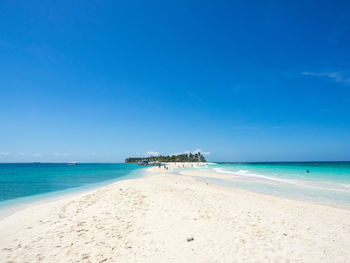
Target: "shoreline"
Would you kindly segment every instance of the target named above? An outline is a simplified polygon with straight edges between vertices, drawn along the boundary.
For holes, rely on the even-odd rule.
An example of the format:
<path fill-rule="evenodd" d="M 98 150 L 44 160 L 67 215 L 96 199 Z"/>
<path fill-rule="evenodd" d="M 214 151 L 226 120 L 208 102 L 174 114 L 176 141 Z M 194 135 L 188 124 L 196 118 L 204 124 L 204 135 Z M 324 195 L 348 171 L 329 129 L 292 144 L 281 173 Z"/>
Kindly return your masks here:
<path fill-rule="evenodd" d="M 70 188 L 62 190 L 33 195 L 2 201 L 2 204 L 0 204 L 0 222 L 5 218 L 12 215 L 17 212 L 26 209 L 44 204 L 53 202 L 58 201 L 83 194 L 92 192 L 99 189 L 119 181 L 125 180 L 129 180 L 128 176 L 131 175 L 126 175 L 121 177 L 122 179 L 118 178 L 89 185 L 85 185 L 77 187 Z M 190 167 L 192 163 L 196 165 L 211 164 L 216 164 L 214 163 L 204 163 L 198 162 L 194 163 L 188 162 L 182 162 L 186 167 Z M 132 174 L 130 179 L 136 179 L 141 178 L 145 175 L 138 175 Z M 143 172 L 145 174 L 147 169 L 152 167 L 144 167 Z M 164 163 L 169 166 L 175 165 L 174 163 Z"/>
<path fill-rule="evenodd" d="M 214 172 L 209 170 L 207 171 L 199 171 L 194 169 L 192 170 L 187 170 L 176 172 L 178 174 L 175 176 L 183 176 L 194 179 L 198 182 L 208 184 L 214 187 L 218 187 L 224 189 L 233 189 L 231 190 L 249 194 L 255 194 L 258 196 L 270 198 L 269 197 L 285 200 L 288 200 L 297 202 L 306 203 L 312 205 L 318 205 L 324 207 L 332 208 L 349 211 L 350 213 L 350 206 L 341 205 L 334 203 L 329 203 L 316 201 L 312 199 L 301 199 L 270 193 L 269 194 L 247 189 L 242 188 L 237 186 L 230 186 L 224 183 L 229 179 L 224 175 L 220 173 Z M 168 163 L 170 170 L 159 170 L 154 167 L 148 168 L 150 172 L 163 172 L 168 173 L 175 174 L 173 170 L 177 168 L 173 163 Z M 216 179 L 226 181 L 223 183 L 213 182 L 210 180 L 218 180 Z M 267 186 L 267 184 L 272 185 L 271 183 L 266 183 L 269 181 L 263 181 Z M 239 176 L 232 176 L 231 174 L 231 178 L 239 178 Z M 217 164 L 215 163 L 205 163 L 208 164 Z M 315 187 L 312 189 L 320 189 Z M 192 163 L 187 163 L 188 166 Z M 255 181 L 261 183 L 262 181 Z M 188 168 L 192 168 L 190 165 Z M 309 187 L 310 189 L 313 187 Z"/>
<path fill-rule="evenodd" d="M 63 200 L 71 198 L 78 197 L 81 195 L 88 194 L 93 192 L 108 185 L 108 184 L 101 186 L 97 186 L 85 189 L 70 189 L 52 192 L 36 195 L 14 199 L 7 200 L 5 205 L 0 208 L 0 222 L 6 218 L 14 214 L 19 211 L 27 209 L 31 209 L 38 206 Z M 14 203 L 9 205 L 6 203 Z M 109 183 L 111 184 L 115 182 Z"/>
<path fill-rule="evenodd" d="M 160 170 L 155 166 L 145 167 L 143 170 L 143 175 L 133 175 L 128 179 L 128 175 L 122 176 L 122 179 L 115 179 L 78 187 L 31 196 L 23 197 L 4 201 L 5 203 L 12 202 L 15 204 L 7 206 L 7 204 L 0 206 L 0 223 L 4 219 L 20 211 L 49 203 L 58 202 L 63 200 L 82 196 L 80 195 L 89 194 L 120 181 L 138 179 L 152 175 L 152 173 L 174 173 L 174 169 L 181 168 L 199 168 L 206 165 L 217 164 L 212 162 L 180 162 L 176 163 L 172 162 L 164 163 L 170 170 L 165 170 L 162 165 Z M 208 183 L 214 186 L 245 192 L 249 194 L 255 194 L 263 196 L 272 197 L 313 204 L 333 208 L 346 210 L 350 211 L 350 207 L 334 203 L 318 202 L 314 200 L 300 199 L 283 196 L 270 193 L 268 194 L 238 187 L 231 186 L 215 182 L 210 182 L 211 179 L 227 180 L 226 176 L 216 172 L 210 171 L 199 171 L 195 169 L 191 170 L 176 172 L 181 176 L 192 178 L 198 182 Z M 24 202 L 20 202 L 21 198 Z M 210 181 L 206 181 L 207 178 Z"/>
<path fill-rule="evenodd" d="M 151 167 L 146 170 L 145 176 L 137 179 L 125 179 L 91 191 L 59 200 L 26 208 L 0 221 L 0 258 L 17 262 L 30 261 L 55 262 L 78 261 L 85 262 L 112 261 L 129 262 L 175 262 L 192 260 L 196 262 L 213 262 L 218 260 L 222 262 L 279 261 L 284 262 L 347 262 L 350 258 L 350 237 L 344 233 L 350 233 L 350 211 L 307 202 L 260 194 L 238 189 L 205 183 L 188 176 L 178 176 L 173 173 L 173 166 L 168 170 Z"/>
<path fill-rule="evenodd" d="M 144 168 L 143 173 L 145 175 L 137 176 L 133 175 L 129 179 L 127 174 L 125 179 L 120 179 L 110 180 L 94 184 L 91 186 L 88 185 L 70 189 L 63 190 L 55 192 L 51 192 L 38 195 L 8 200 L 4 202 L 17 202 L 18 199 L 33 199 L 33 201 L 26 201 L 22 203 L 20 202 L 11 206 L 0 208 L 0 222 L 7 217 L 11 216 L 17 212 L 47 204 L 71 199 L 72 198 L 78 198 L 86 194 L 91 194 L 96 191 L 101 190 L 106 187 L 121 181 L 130 180 L 135 180 L 154 175 L 154 173 L 174 173 L 174 169 L 179 168 L 184 164 L 184 168 L 197 168 L 202 165 L 216 164 L 217 163 L 185 162 L 176 163 L 170 162 L 172 163 L 164 163 L 171 170 L 166 170 L 162 166 L 160 170 L 155 166 Z M 225 176 L 211 171 L 201 171 L 199 176 L 199 171 L 195 170 L 187 170 L 179 172 L 179 176 L 185 176 L 193 179 L 200 183 L 207 183 L 214 187 L 217 187 L 225 189 L 231 189 L 235 191 L 240 191 L 249 194 L 254 194 L 269 197 L 284 199 L 298 202 L 307 203 L 314 205 L 318 205 L 337 209 L 350 210 L 348 207 L 335 205 L 328 203 L 323 203 L 310 200 L 295 199 L 283 196 L 261 193 L 254 191 L 225 185 L 217 183 L 209 182 L 205 181 L 206 178 L 211 179 L 228 179 Z M 47 196 L 49 196 L 41 198 L 37 196 Z M 203 172 L 206 176 L 203 176 Z"/>
<path fill-rule="evenodd" d="M 118 177 L 114 179 L 91 184 L 84 185 L 80 186 L 57 191 L 50 192 L 34 195 L 17 198 L 3 201 L 0 205 L 0 222 L 7 217 L 8 217 L 19 211 L 26 209 L 29 209 L 34 206 L 39 206 L 43 204 L 54 202 L 62 200 L 81 195 L 90 193 L 114 183 L 124 180 L 135 179 L 144 177 L 145 170 L 140 174 L 128 174 Z"/>

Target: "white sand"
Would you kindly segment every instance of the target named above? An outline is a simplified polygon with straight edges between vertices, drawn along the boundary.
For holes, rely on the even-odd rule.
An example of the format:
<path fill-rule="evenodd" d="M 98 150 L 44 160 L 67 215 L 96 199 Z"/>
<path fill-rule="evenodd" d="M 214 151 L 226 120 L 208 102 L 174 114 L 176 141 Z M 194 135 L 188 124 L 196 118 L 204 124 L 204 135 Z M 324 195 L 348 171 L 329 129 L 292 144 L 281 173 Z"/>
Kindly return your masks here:
<path fill-rule="evenodd" d="M 118 182 L 92 192 L 49 203 L 31 207 L 6 218 L 0 222 L 0 262 L 230 262 L 350 262 L 350 211 L 304 202 L 285 199 L 216 186 L 197 181 L 186 176 L 176 176 L 171 173 L 171 168 L 167 171 L 162 168 L 149 168 L 150 175 L 144 178 Z M 194 238 L 189 243 L 186 238 Z"/>

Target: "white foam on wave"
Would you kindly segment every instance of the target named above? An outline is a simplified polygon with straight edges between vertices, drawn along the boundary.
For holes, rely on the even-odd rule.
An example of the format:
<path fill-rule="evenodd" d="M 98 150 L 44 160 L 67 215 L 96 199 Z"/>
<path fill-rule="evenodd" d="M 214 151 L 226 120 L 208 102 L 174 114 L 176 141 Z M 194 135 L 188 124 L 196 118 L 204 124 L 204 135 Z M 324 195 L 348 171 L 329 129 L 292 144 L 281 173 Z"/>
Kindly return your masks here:
<path fill-rule="evenodd" d="M 271 181 L 275 181 L 292 184 L 296 184 L 299 183 L 295 180 L 286 179 L 278 178 L 275 177 L 258 174 L 252 173 L 247 170 L 239 170 L 236 172 L 233 171 L 217 170 L 217 172 L 222 173 L 230 174 L 234 175 L 252 177 L 266 179 Z"/>
<path fill-rule="evenodd" d="M 303 185 L 302 182 L 298 182 L 297 180 L 284 179 L 275 177 L 258 174 L 252 173 L 247 170 L 229 171 L 219 168 L 217 168 L 213 169 L 220 173 L 231 174 L 236 176 L 249 177 L 253 177 L 267 180 L 271 181 L 275 181 L 285 183 L 304 186 Z"/>
<path fill-rule="evenodd" d="M 348 189 L 350 189 L 350 184 L 340 184 L 343 186 Z"/>
<path fill-rule="evenodd" d="M 230 174 L 235 176 L 239 176 L 243 178 L 246 177 L 251 177 L 260 179 L 282 183 L 290 184 L 298 186 L 303 187 L 318 189 L 324 190 L 343 191 L 348 192 L 350 189 L 350 184 L 338 184 L 332 183 L 330 186 L 329 183 L 325 184 L 323 184 L 319 182 L 307 181 L 297 180 L 282 178 L 253 173 L 246 170 L 230 171 L 220 168 L 215 168 L 214 170 L 219 173 Z"/>
<path fill-rule="evenodd" d="M 252 173 L 247 170 L 229 171 L 225 170 L 221 168 L 214 168 L 215 171 L 219 173 L 230 174 L 237 176 L 244 176 L 260 178 L 266 179 L 271 181 L 275 181 L 284 183 L 293 184 L 298 184 L 297 180 L 283 179 L 275 177 Z"/>

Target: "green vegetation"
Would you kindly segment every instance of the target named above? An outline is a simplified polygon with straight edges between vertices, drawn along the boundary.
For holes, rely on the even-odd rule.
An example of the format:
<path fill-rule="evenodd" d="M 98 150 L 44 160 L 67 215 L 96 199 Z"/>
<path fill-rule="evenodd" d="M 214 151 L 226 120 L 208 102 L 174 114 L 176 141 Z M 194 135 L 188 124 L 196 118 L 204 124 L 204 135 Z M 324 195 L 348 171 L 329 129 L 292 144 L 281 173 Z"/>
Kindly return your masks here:
<path fill-rule="evenodd" d="M 161 155 L 159 156 L 139 157 L 130 157 L 125 160 L 125 163 L 134 163 L 147 161 L 150 162 L 206 162 L 206 160 L 204 156 L 199 152 L 197 153 L 191 154 L 193 153 L 188 153 L 176 155 L 166 156 Z"/>

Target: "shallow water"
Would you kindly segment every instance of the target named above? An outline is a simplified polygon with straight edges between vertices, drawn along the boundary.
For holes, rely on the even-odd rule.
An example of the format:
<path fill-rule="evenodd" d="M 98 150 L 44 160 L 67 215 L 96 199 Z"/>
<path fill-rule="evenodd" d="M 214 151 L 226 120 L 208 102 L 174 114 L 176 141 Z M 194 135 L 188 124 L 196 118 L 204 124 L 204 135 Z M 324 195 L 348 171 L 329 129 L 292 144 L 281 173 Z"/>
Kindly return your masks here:
<path fill-rule="evenodd" d="M 34 202 L 42 199 L 53 198 L 62 195 L 66 195 L 75 192 L 84 191 L 101 186 L 105 185 L 114 181 L 138 177 L 143 175 L 144 170 L 138 166 L 133 164 L 97 164 L 87 163 L 76 165 L 69 165 L 65 163 L 40 163 L 36 164 L 30 163 L 20 163 L 18 164 L 12 163 L 10 164 L 0 164 L 0 209 L 26 203 Z"/>
<path fill-rule="evenodd" d="M 297 162 L 295 163 L 235 163 L 215 164 L 204 167 L 200 167 L 199 170 L 206 170 L 223 175 L 228 178 L 223 179 L 205 178 L 200 179 L 210 182 L 225 186 L 239 188 L 260 193 L 267 194 L 301 200 L 305 200 L 350 209 L 350 162 Z"/>

